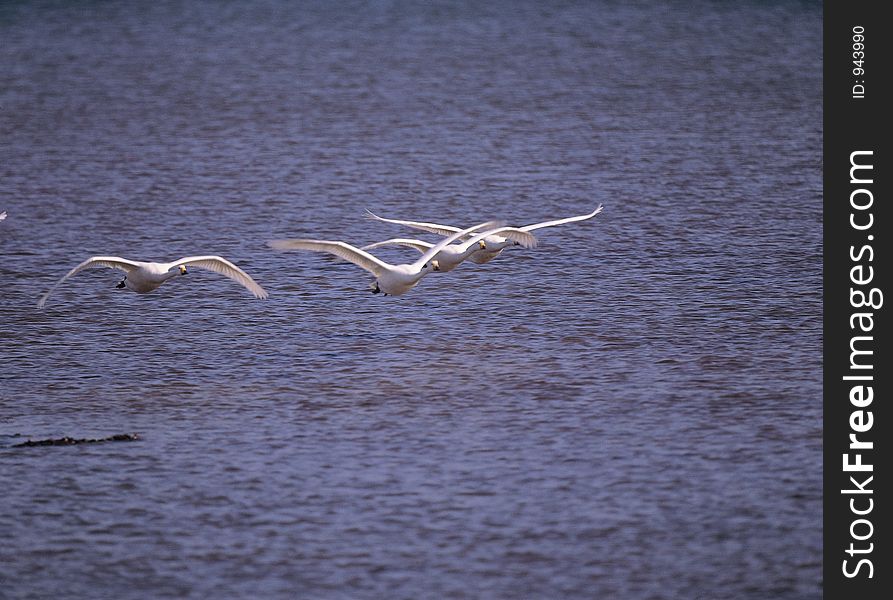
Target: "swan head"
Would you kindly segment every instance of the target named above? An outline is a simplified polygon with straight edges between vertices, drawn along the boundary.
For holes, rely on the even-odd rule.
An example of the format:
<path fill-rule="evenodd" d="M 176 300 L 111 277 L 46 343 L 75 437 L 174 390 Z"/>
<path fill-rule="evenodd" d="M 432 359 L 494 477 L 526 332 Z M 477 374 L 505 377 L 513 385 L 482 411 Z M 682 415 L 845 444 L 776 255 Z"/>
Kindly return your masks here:
<path fill-rule="evenodd" d="M 480 249 L 482 250 L 486 250 L 487 248 L 486 244 L 484 240 L 480 240 L 478 243 Z"/>
<path fill-rule="evenodd" d="M 440 267 L 439 262 L 440 261 L 434 260 L 429 263 L 433 271 L 440 271 Z"/>
<path fill-rule="evenodd" d="M 180 265 L 179 267 L 179 271 L 180 275 L 187 275 L 188 273 L 187 269 L 185 265 Z"/>

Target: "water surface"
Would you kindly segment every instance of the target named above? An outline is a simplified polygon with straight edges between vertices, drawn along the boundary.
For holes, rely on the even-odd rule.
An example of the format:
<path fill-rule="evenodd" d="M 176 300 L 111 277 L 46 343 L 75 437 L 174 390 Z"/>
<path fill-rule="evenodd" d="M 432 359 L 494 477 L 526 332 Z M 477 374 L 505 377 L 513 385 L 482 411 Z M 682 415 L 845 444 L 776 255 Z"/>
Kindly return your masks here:
<path fill-rule="evenodd" d="M 821 4 L 792 3 L 486 3 L 190 3 L 171 0 L 152 3 L 3 3 L 0 10 L 0 209 L 10 213 L 0 233 L 0 596 L 443 598 L 816 598 L 821 596 L 821 23 Z M 492 263 L 429 276 L 405 297 L 371 296 L 365 271 L 315 254 L 273 252 L 264 245 L 271 238 L 306 236 L 368 243 L 410 232 L 363 219 L 366 207 L 386 216 L 467 225 L 495 217 L 520 225 L 588 212 L 603 201 L 605 212 L 589 222 L 541 231 L 537 250 L 510 249 Z M 101 269 L 79 273 L 36 310 L 37 298 L 76 263 L 96 253 L 159 261 L 205 253 L 222 254 L 251 273 L 271 294 L 261 302 L 225 278 L 195 269 L 146 296 L 115 289 L 121 274 Z M 137 432 L 140 441 L 58 447 L 14 448 L 27 439 L 101 437 Z M 408 248 L 381 251 L 387 261 L 415 260 Z"/>

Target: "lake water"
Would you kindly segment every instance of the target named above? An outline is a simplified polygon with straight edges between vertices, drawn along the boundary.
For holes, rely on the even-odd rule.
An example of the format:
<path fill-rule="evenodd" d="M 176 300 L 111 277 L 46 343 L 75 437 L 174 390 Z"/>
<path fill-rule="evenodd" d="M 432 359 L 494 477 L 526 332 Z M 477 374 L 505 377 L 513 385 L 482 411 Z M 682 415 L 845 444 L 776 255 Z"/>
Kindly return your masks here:
<path fill-rule="evenodd" d="M 0 208 L 9 215 L 0 228 L 0 597 L 209 598 L 607 598 L 801 599 L 821 597 L 822 493 L 821 323 L 822 11 L 820 3 L 413 2 L 171 2 L 4 2 L 0 9 Z M 278 237 L 341 239 L 360 245 L 414 232 L 363 218 L 365 208 L 386 216 L 466 226 L 495 217 L 522 225 L 590 211 L 601 202 L 605 212 L 590 221 L 538 231 L 538 249 L 511 248 L 490 263 L 430 275 L 404 297 L 370 296 L 369 273 L 313 252 L 272 252 L 265 242 Z M 265 302 L 220 275 L 195 269 L 146 296 L 115 289 L 122 273 L 92 268 L 68 280 L 39 311 L 35 301 L 65 272 L 92 254 L 165 261 L 196 254 L 221 254 L 247 270 L 271 293 Z M 140 440 L 58 447 L 15 447 L 29 439 L 102 437 L 135 432 Z M 412 249 L 381 250 L 392 263 L 416 259 Z"/>

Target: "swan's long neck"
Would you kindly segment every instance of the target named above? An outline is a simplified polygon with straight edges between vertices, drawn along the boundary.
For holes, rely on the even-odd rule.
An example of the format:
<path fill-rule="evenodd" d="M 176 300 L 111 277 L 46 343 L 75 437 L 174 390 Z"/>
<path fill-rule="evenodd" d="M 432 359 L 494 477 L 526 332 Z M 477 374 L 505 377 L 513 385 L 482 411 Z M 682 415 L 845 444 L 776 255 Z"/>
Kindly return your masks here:
<path fill-rule="evenodd" d="M 434 271 L 433 263 L 436 261 L 429 261 L 426 266 L 425 266 L 417 272 L 410 275 L 410 279 L 414 285 L 420 281 L 425 275 Z"/>
<path fill-rule="evenodd" d="M 166 281 L 172 278 L 182 274 L 180 270 L 178 269 L 172 269 L 162 275 L 162 281 Z"/>

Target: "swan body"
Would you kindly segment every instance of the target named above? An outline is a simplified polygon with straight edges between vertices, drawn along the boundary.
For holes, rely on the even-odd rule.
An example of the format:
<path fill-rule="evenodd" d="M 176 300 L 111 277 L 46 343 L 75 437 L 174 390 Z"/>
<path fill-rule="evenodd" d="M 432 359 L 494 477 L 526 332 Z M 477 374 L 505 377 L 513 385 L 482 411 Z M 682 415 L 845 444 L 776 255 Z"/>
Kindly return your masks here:
<path fill-rule="evenodd" d="M 379 259 L 368 252 L 342 241 L 302 239 L 287 239 L 273 240 L 268 243 L 272 248 L 280 250 L 304 250 L 330 253 L 349 261 L 374 275 L 376 279 L 370 287 L 373 294 L 382 293 L 386 295 L 400 295 L 407 292 L 418 284 L 422 277 L 431 272 L 439 270 L 440 266 L 435 257 L 448 245 L 463 236 L 483 228 L 493 229 L 499 225 L 492 222 L 487 222 L 451 234 L 440 242 L 425 250 L 419 259 L 409 264 L 393 265 Z"/>
<path fill-rule="evenodd" d="M 438 272 L 447 272 L 453 270 L 468 258 L 473 258 L 480 252 L 486 252 L 490 247 L 487 240 L 505 239 L 510 244 L 522 245 L 526 248 L 533 248 L 538 244 L 534 235 L 518 228 L 502 227 L 477 234 L 467 241 L 448 245 L 441 249 L 434 258 L 439 264 Z M 435 245 L 421 240 L 402 238 L 394 238 L 365 246 L 363 250 L 395 245 L 413 248 L 424 253 Z"/>
<path fill-rule="evenodd" d="M 491 235 L 484 239 L 486 247 L 479 250 L 470 255 L 469 259 L 478 264 L 483 264 L 495 259 L 506 247 L 523 244 L 507 236 L 499 235 Z M 416 229 L 426 231 L 440 235 L 451 235 L 460 230 L 457 227 L 433 223 L 422 222 L 383 218 L 367 210 L 366 213 L 368 218 L 379 221 L 402 225 Z M 516 228 L 524 232 L 529 232 L 534 230 L 593 218 L 603 210 L 604 205 L 600 204 L 592 213 L 538 223 Z"/>
<path fill-rule="evenodd" d="M 257 298 L 267 298 L 267 292 L 239 267 L 219 256 L 208 255 L 187 257 L 168 263 L 135 261 L 114 256 L 94 256 L 77 265 L 48 290 L 38 301 L 37 308 L 43 308 L 49 295 L 63 282 L 83 269 L 94 267 L 105 267 L 117 269 L 125 272 L 125 278 L 115 287 L 119 289 L 126 288 L 140 294 L 151 292 L 156 289 L 166 281 L 176 276 L 188 274 L 187 265 L 219 273 L 243 285 Z"/>

